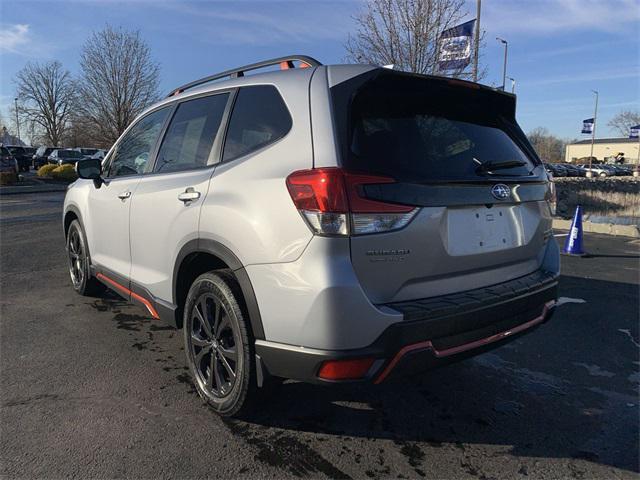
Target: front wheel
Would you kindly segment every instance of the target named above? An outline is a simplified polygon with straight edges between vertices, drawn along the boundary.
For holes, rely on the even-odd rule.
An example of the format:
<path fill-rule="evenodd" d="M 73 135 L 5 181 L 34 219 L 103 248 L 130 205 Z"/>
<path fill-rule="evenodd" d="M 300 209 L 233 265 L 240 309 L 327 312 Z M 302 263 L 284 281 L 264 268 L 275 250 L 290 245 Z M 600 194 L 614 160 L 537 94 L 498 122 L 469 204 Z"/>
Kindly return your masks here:
<path fill-rule="evenodd" d="M 222 270 L 206 273 L 197 278 L 191 286 L 185 303 L 183 329 L 186 355 L 196 388 L 200 396 L 220 415 L 229 417 L 246 412 L 250 402 L 256 394 L 255 366 L 251 349 L 251 335 L 247 324 L 248 320 L 240 305 L 241 294 L 235 278 L 231 272 Z"/>
<path fill-rule="evenodd" d="M 89 266 L 89 258 L 86 240 L 81 226 L 78 220 L 73 220 L 70 225 L 67 234 L 66 246 L 69 271 L 74 290 L 81 295 L 88 296 L 95 294 L 100 290 L 101 286 L 97 280 L 91 277 Z"/>

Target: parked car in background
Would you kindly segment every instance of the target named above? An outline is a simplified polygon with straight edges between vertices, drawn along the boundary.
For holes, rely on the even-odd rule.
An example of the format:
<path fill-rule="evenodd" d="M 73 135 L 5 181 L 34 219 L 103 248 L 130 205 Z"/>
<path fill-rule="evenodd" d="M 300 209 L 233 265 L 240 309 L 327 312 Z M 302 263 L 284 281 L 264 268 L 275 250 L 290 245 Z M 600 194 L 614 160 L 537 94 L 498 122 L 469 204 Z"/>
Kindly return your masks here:
<path fill-rule="evenodd" d="M 77 161 L 87 158 L 77 150 L 67 149 L 56 149 L 49 155 L 48 160 L 49 163 L 60 165 L 69 164 L 75 165 Z"/>
<path fill-rule="evenodd" d="M 0 172 L 14 172 L 17 176 L 19 172 L 19 166 L 17 161 L 10 151 L 7 147 L 2 146 L 0 149 Z"/>
<path fill-rule="evenodd" d="M 616 176 L 627 176 L 631 175 L 631 170 L 626 167 L 627 166 L 616 164 L 608 164 L 609 168 L 614 171 Z"/>
<path fill-rule="evenodd" d="M 101 160 L 105 158 L 107 152 L 105 151 L 107 150 L 99 149 L 95 152 L 95 153 L 90 156 L 90 158 L 95 159 L 99 159 Z"/>
<path fill-rule="evenodd" d="M 32 158 L 32 165 L 35 171 L 44 165 L 48 164 L 48 158 L 51 153 L 56 147 L 48 147 L 42 146 L 37 149 Z"/>
<path fill-rule="evenodd" d="M 632 175 L 633 173 L 634 166 L 629 164 L 625 164 L 623 165 L 616 165 L 616 167 L 620 169 L 623 173 L 623 175 L 628 176 Z"/>
<path fill-rule="evenodd" d="M 593 162 L 590 168 L 588 164 L 585 164 L 577 165 L 582 168 L 586 171 L 591 171 L 595 176 L 604 177 L 610 176 L 612 175 L 610 171 L 599 164 L 593 164 Z"/>
<path fill-rule="evenodd" d="M 10 145 L 6 145 L 6 147 L 14 157 L 18 164 L 19 171 L 29 171 L 31 162 L 31 158 L 28 153 L 24 146 Z"/>
<path fill-rule="evenodd" d="M 78 147 L 71 149 L 80 152 L 83 156 L 87 157 L 91 157 L 99 151 L 99 149 L 95 148 Z"/>
<path fill-rule="evenodd" d="M 586 170 L 576 165 L 564 163 L 565 164 L 561 164 L 563 168 L 567 171 L 567 176 L 574 177 L 586 177 Z"/>
<path fill-rule="evenodd" d="M 565 177 L 567 176 L 567 172 L 566 168 L 562 165 L 561 164 L 547 163 L 545 166 L 546 171 L 550 173 L 555 177 Z"/>

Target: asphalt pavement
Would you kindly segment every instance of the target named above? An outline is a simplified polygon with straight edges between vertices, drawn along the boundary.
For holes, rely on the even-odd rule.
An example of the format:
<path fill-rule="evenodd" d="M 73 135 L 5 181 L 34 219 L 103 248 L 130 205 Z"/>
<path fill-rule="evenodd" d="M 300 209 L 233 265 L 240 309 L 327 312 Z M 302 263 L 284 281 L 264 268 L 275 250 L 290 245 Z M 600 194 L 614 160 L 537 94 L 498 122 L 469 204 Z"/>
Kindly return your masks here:
<path fill-rule="evenodd" d="M 181 333 L 152 320 L 141 306 L 129 305 L 110 293 L 94 299 L 74 294 L 66 271 L 61 216 L 63 193 L 44 193 L 0 196 L 0 475 L 4 478 L 180 478 L 213 477 L 236 478 L 522 478 L 639 478 L 639 279 L 640 241 L 599 235 L 586 235 L 587 258 L 563 257 L 560 293 L 562 303 L 552 321 L 507 345 L 482 356 L 437 370 L 419 378 L 376 387 L 331 388 L 288 382 L 276 390 L 256 415 L 246 420 L 222 420 L 209 410 L 195 393 L 185 364 Z"/>

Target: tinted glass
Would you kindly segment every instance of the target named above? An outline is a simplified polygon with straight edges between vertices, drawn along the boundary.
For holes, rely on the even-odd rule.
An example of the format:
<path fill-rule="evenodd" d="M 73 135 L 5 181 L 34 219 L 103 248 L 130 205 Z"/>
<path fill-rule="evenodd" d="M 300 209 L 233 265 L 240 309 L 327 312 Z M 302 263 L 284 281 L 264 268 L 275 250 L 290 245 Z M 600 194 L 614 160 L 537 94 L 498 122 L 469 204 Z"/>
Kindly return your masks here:
<path fill-rule="evenodd" d="M 154 147 L 163 125 L 172 107 L 167 107 L 149 114 L 140 120 L 121 138 L 111 159 L 108 176 L 112 177 L 132 175 L 140 174 L 144 172 L 150 157 L 151 151 Z"/>
<path fill-rule="evenodd" d="M 283 100 L 275 87 L 271 86 L 254 86 L 240 89 L 233 109 L 225 142 L 223 160 L 230 160 L 259 149 L 285 136 L 291 128 L 292 124 L 291 117 Z"/>
<path fill-rule="evenodd" d="M 200 98 L 180 103 L 172 119 L 159 151 L 154 171 L 164 173 L 195 169 L 207 166 L 213 144 L 219 129 L 228 98 L 228 94 L 220 94 Z"/>
<path fill-rule="evenodd" d="M 357 92 L 350 106 L 346 155 L 341 162 L 348 169 L 385 175 L 404 182 L 425 183 L 433 181 L 478 181 L 500 177 L 527 177 L 536 165 L 523 146 L 523 141 L 519 139 L 520 131 L 514 121 L 508 119 L 508 113 L 500 108 L 486 93 L 471 89 L 438 84 L 420 79 L 387 77 L 367 83 Z"/>
<path fill-rule="evenodd" d="M 69 150 L 59 150 L 58 152 L 58 156 L 62 158 L 81 158 L 82 154 L 80 152 Z"/>

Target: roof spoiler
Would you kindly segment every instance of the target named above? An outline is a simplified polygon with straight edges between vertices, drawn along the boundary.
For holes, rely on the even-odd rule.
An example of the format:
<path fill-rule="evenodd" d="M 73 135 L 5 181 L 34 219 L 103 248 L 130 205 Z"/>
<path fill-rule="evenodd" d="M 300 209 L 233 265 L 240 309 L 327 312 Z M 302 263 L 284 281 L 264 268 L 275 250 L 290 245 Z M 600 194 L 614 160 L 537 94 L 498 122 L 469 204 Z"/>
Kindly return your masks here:
<path fill-rule="evenodd" d="M 243 77 L 246 72 L 275 65 L 279 65 L 282 70 L 296 68 L 294 62 L 299 62 L 299 68 L 317 67 L 322 65 L 319 61 L 309 56 L 303 55 L 291 55 L 289 56 L 281 57 L 263 61 L 247 65 L 208 76 L 191 82 L 174 89 L 167 97 L 170 97 L 181 93 L 188 89 L 217 80 L 225 78 L 234 78 Z"/>

